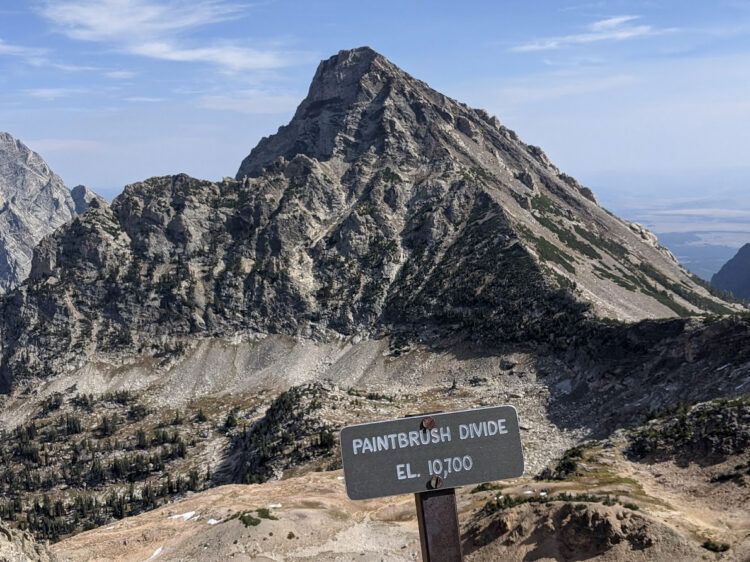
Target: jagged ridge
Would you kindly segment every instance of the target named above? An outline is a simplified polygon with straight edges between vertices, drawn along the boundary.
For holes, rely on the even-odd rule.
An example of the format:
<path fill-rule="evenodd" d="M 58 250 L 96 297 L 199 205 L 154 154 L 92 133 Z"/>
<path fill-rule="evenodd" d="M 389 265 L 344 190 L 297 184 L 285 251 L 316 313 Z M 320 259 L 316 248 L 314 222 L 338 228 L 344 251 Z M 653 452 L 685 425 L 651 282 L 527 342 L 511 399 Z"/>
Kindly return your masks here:
<path fill-rule="evenodd" d="M 84 212 L 93 198 L 99 198 L 84 186 L 79 186 L 69 193 L 61 179 L 53 172 L 39 155 L 7 133 L 0 132 L 0 294 L 8 291 L 23 281 L 29 273 L 34 248 L 41 239 L 75 216 Z"/>
<path fill-rule="evenodd" d="M 150 179 L 127 187 L 110 208 L 101 204 L 45 240 L 36 251 L 30 281 L 2 302 L 2 377 L 7 381 L 54 372 L 67 363 L 98 351 L 163 349 L 192 334 L 229 335 L 244 331 L 266 331 L 324 337 L 338 334 L 427 338 L 455 335 L 489 341 L 566 342 L 589 317 L 604 316 L 627 320 L 704 312 L 730 312 L 729 306 L 700 288 L 646 230 L 620 221 L 599 207 L 588 190 L 553 166 L 540 149 L 523 143 L 497 120 L 435 92 L 368 48 L 341 52 L 319 66 L 309 92 L 291 123 L 260 143 L 243 163 L 236 181 L 213 183 L 180 176 Z"/>

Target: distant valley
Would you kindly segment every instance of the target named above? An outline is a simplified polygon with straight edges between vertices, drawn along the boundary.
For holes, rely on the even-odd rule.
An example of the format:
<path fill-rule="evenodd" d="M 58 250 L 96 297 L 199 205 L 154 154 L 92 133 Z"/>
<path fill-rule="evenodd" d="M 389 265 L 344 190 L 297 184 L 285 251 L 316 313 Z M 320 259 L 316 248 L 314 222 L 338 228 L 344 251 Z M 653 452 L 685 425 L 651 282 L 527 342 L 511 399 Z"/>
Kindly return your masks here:
<path fill-rule="evenodd" d="M 674 177 L 626 171 L 590 174 L 590 179 L 605 206 L 617 214 L 646 226 L 657 234 L 661 243 L 668 247 L 688 270 L 707 281 L 746 243 L 750 242 L 750 198 L 747 193 L 748 170 L 730 170 L 696 171 L 684 170 Z"/>

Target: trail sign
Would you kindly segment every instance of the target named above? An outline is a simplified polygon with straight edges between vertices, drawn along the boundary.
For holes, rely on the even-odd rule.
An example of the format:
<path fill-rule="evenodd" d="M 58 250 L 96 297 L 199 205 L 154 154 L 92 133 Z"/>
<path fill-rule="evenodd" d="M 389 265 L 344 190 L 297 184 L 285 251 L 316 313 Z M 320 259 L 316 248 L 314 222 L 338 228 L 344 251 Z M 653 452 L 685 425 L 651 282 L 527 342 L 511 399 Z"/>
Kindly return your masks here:
<path fill-rule="evenodd" d="M 426 492 L 522 476 L 524 464 L 517 413 L 513 406 L 497 406 L 445 413 L 433 414 L 343 427 L 340 435 L 346 488 L 349 498 L 358 500 L 402 494 Z"/>

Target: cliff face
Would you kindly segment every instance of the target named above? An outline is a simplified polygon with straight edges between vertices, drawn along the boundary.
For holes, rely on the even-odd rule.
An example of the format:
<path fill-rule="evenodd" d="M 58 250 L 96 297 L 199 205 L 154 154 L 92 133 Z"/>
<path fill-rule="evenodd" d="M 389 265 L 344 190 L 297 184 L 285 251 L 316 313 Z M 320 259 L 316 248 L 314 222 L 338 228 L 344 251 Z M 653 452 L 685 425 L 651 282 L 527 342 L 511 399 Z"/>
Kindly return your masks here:
<path fill-rule="evenodd" d="M 320 64 L 308 94 L 290 123 L 259 143 L 242 164 L 235 180 L 214 183 L 181 176 L 155 178 L 129 186 L 109 207 L 97 201 L 87 213 L 43 240 L 36 251 L 29 281 L 2 300 L 2 372 L 6 385 L 17 379 L 54 372 L 62 366 L 98 351 L 148 351 L 173 346 L 179 338 L 194 335 L 230 335 L 248 330 L 322 337 L 345 335 L 425 339 L 458 335 L 484 341 L 564 341 L 579 331 L 582 322 L 599 317 L 633 320 L 706 312 L 730 312 L 729 306 L 700 288 L 644 228 L 621 221 L 598 206 L 591 192 L 553 166 L 539 148 L 527 145 L 495 119 L 439 94 L 366 47 L 343 52 Z"/>
<path fill-rule="evenodd" d="M 0 295 L 21 283 L 29 273 L 34 248 L 41 239 L 85 210 L 94 194 L 84 188 L 71 194 L 57 175 L 52 172 L 42 158 L 22 143 L 6 133 L 0 133 Z"/>
<path fill-rule="evenodd" d="M 730 292 L 736 297 L 741 299 L 750 300 L 750 244 L 745 244 L 730 261 L 727 262 L 713 277 L 711 281 L 712 285 L 719 289 Z"/>

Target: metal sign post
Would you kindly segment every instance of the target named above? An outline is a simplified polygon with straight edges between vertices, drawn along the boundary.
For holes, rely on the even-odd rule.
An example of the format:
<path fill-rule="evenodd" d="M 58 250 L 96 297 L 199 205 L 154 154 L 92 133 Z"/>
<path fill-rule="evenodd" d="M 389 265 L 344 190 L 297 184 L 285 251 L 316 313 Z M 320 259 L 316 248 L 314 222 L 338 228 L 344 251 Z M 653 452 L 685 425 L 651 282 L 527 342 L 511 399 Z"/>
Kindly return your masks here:
<path fill-rule="evenodd" d="M 461 562 L 463 558 L 461 546 L 460 531 L 455 492 L 454 488 L 420 493 L 415 494 L 416 507 L 421 544 L 422 558 L 423 562 Z"/>
<path fill-rule="evenodd" d="M 348 496 L 355 500 L 411 493 L 415 494 L 423 558 L 424 562 L 458 562 L 462 561 L 459 526 L 454 487 L 522 476 L 524 465 L 517 414 L 513 406 L 498 406 L 355 425 L 343 428 L 340 434 L 345 481 Z"/>

